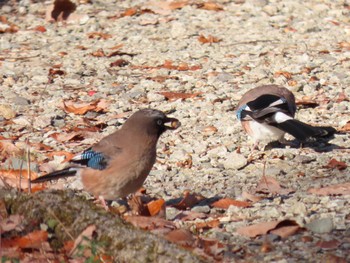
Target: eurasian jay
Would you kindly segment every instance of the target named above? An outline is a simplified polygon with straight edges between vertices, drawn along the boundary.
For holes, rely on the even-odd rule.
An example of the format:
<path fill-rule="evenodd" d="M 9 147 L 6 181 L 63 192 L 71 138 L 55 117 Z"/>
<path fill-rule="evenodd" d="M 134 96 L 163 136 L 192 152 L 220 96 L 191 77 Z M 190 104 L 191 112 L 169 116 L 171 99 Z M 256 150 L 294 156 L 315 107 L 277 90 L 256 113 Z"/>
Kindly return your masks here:
<path fill-rule="evenodd" d="M 284 136 L 285 132 L 293 136 L 298 140 L 303 142 L 322 137 L 327 137 L 332 135 L 337 131 L 332 127 L 315 127 L 297 120 L 294 117 L 296 110 L 295 98 L 292 92 L 282 86 L 274 85 L 263 85 L 250 90 L 244 94 L 238 104 L 236 112 L 237 117 L 241 122 L 243 128 L 247 133 L 255 142 L 254 149 L 258 144 L 259 142 L 266 143 L 281 140 Z"/>
<path fill-rule="evenodd" d="M 136 112 L 127 120 L 119 130 L 109 135 L 88 149 L 72 158 L 71 162 L 73 165 L 64 169 L 47 174 L 32 181 L 32 183 L 40 183 L 64 177 L 77 176 L 83 187 L 87 192 L 104 199 L 111 200 L 118 198 L 126 197 L 128 194 L 136 192 L 143 184 L 156 160 L 156 147 L 158 139 L 164 131 L 177 129 L 181 124 L 177 119 L 167 117 L 163 112 L 153 109 L 144 109 Z M 164 125 L 170 122 L 170 126 Z"/>

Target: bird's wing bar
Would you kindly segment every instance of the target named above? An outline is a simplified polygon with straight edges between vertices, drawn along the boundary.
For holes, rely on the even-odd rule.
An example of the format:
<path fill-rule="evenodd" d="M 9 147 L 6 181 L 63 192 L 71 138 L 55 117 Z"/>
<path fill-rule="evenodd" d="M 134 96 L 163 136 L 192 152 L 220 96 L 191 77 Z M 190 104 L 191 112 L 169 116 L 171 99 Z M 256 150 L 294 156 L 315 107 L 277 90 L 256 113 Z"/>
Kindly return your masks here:
<path fill-rule="evenodd" d="M 77 155 L 72 158 L 70 162 L 75 163 L 82 165 L 84 165 L 93 169 L 100 170 L 102 170 L 106 168 L 108 164 L 108 159 L 105 155 L 100 152 L 95 151 L 91 148 L 89 148 L 82 153 Z"/>

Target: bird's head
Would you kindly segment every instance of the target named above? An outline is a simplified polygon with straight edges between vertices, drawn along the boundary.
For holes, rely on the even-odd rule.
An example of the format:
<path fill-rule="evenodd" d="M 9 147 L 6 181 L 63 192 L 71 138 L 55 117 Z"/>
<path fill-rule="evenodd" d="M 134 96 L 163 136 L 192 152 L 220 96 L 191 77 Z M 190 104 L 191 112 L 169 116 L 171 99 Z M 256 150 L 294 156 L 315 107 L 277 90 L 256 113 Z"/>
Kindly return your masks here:
<path fill-rule="evenodd" d="M 174 130 L 180 127 L 181 123 L 178 119 L 174 118 L 167 117 L 166 114 L 161 111 L 153 109 L 142 109 L 133 114 L 126 122 L 123 126 L 133 126 L 139 129 L 146 130 L 149 135 L 157 135 L 158 137 L 167 130 Z"/>

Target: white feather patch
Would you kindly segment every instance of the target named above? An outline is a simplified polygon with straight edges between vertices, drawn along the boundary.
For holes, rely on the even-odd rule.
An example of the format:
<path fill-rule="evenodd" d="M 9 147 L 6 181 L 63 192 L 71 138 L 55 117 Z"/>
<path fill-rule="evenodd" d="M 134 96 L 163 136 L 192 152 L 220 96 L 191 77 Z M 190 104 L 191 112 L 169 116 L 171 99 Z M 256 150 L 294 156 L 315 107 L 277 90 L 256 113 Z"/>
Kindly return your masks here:
<path fill-rule="evenodd" d="M 281 112 L 277 112 L 273 117 L 275 122 L 277 123 L 281 123 L 291 119 L 294 119 L 290 116 L 285 114 L 286 113 Z"/>
<path fill-rule="evenodd" d="M 286 103 L 284 100 L 280 99 L 274 102 L 269 105 L 270 107 L 280 105 Z"/>

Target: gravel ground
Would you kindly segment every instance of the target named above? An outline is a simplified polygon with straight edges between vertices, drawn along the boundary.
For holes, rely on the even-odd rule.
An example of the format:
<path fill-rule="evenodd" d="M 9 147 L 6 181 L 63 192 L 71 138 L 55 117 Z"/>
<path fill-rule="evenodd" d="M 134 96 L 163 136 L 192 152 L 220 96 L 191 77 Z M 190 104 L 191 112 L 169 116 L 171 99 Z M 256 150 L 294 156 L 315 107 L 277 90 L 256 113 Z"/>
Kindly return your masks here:
<path fill-rule="evenodd" d="M 79 4 L 75 13 L 81 16 L 66 23 L 50 23 L 45 20 L 45 13 L 50 3 L 25 0 L 16 2 L 2 2 L 0 13 L 19 28 L 18 32 L 0 34 L 0 80 L 1 86 L 0 113 L 3 123 L 2 136 L 7 137 L 19 135 L 18 146 L 27 138 L 32 142 L 41 142 L 59 151 L 79 152 L 99 138 L 95 135 L 78 142 L 59 142 L 50 136 L 53 132 L 60 132 L 69 126 L 75 126 L 86 117 L 94 124 L 103 123 L 109 125 L 101 131 L 101 136 L 110 133 L 125 120 L 116 117 L 123 113 L 127 116 L 138 109 L 150 107 L 166 111 L 174 110 L 172 115 L 182 121 L 182 127 L 173 133 L 168 133 L 160 139 L 158 161 L 145 185 L 149 194 L 169 200 L 181 196 L 186 188 L 208 198 L 225 196 L 242 200 L 242 192 L 252 192 L 263 173 L 263 160 L 258 159 L 245 166 L 252 144 L 244 133 L 235 117 L 234 108 L 243 93 L 258 85 L 273 83 L 283 85 L 293 91 L 298 101 L 316 101 L 316 107 L 300 106 L 296 117 L 305 122 L 318 125 L 330 125 L 340 130 L 350 119 L 349 85 L 350 81 L 350 8 L 345 1 L 257 0 L 216 1 L 223 10 L 213 10 L 199 1 L 190 1 L 174 11 L 155 2 L 135 1 L 96 1 L 86 4 Z M 350 237 L 349 225 L 350 219 L 349 196 L 318 196 L 308 193 L 307 189 L 349 181 L 349 167 L 343 170 L 324 168 L 331 158 L 350 164 L 349 133 L 336 135 L 329 145 L 320 144 L 316 147 L 294 148 L 273 148 L 265 151 L 266 174 L 278 180 L 284 187 L 295 189 L 293 194 L 265 199 L 248 208 L 231 207 L 226 211 L 220 211 L 226 218 L 221 228 L 216 228 L 206 234 L 231 245 L 236 253 L 227 253 L 226 261 L 240 260 L 243 254 L 253 261 L 273 262 L 335 262 L 337 256 L 349 261 Z M 321 218 L 330 218 L 331 229 L 325 233 L 306 232 L 282 240 L 268 235 L 273 246 L 269 253 L 259 252 L 264 239 L 248 239 L 235 233 L 238 227 L 265 221 L 291 219 L 302 226 Z M 62 100 L 89 101 L 105 99 L 110 103 L 106 113 L 89 112 L 83 116 L 68 114 L 61 108 Z M 195 97 L 183 100 L 168 100 L 158 92 L 201 93 Z M 342 243 L 333 249 L 321 249 L 316 242 L 338 239 Z M 65 72 L 63 76 L 58 75 L 48 84 L 48 71 L 56 65 Z M 206 213 L 219 213 L 204 203 L 193 210 Z M 118 50 L 123 54 L 117 56 L 93 56 L 100 48 L 106 55 Z M 202 35 L 208 39 L 211 35 L 220 41 L 211 43 L 202 43 L 197 39 Z M 38 163 L 48 160 L 46 155 L 34 149 Z M 133 7 L 138 10 L 138 15 L 122 16 L 123 12 Z M 120 58 L 129 64 L 118 67 L 109 65 Z M 168 208 L 168 218 L 178 212 L 173 208 Z M 91 32 L 103 33 L 102 37 L 88 37 Z M 10 26 L 3 21 L 0 25 L 0 32 Z M 161 66 L 167 61 L 172 61 L 174 68 Z M 44 26 L 47 32 L 40 32 L 37 26 Z M 52 163 L 62 160 L 57 157 Z"/>

